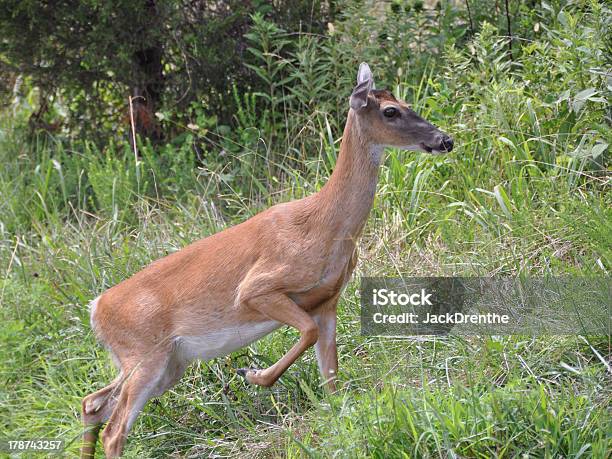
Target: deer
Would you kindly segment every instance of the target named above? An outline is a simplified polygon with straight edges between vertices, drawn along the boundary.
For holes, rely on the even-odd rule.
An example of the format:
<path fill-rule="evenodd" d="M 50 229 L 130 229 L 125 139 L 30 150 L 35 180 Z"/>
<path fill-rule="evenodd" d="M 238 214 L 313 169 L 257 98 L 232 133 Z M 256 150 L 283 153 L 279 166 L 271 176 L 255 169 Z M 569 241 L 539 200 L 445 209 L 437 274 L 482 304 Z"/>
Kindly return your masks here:
<path fill-rule="evenodd" d="M 283 357 L 267 368 L 241 368 L 236 372 L 250 384 L 269 387 L 309 348 L 314 346 L 323 386 L 330 392 L 336 391 L 338 360 L 336 344 L 337 303 L 357 263 L 357 244 L 373 204 L 384 147 L 390 147 L 440 154 L 453 150 L 453 139 L 414 112 L 406 102 L 397 99 L 389 90 L 375 90 L 372 72 L 366 63 L 360 63 L 357 75 L 357 83 L 350 96 L 348 114 L 335 167 L 327 182 L 317 192 L 302 199 L 277 204 L 236 225 L 197 241 L 152 263 L 132 276 L 107 290 L 90 303 L 91 326 L 95 335 L 108 350 L 119 372 L 110 384 L 82 399 L 82 422 L 85 428 L 80 458 L 93 458 L 100 429 L 106 423 L 101 436 L 106 458 L 121 456 L 131 427 L 148 400 L 161 395 L 179 381 L 190 362 L 198 359 L 207 361 L 245 347 L 284 325 L 296 328 L 300 337 Z"/>

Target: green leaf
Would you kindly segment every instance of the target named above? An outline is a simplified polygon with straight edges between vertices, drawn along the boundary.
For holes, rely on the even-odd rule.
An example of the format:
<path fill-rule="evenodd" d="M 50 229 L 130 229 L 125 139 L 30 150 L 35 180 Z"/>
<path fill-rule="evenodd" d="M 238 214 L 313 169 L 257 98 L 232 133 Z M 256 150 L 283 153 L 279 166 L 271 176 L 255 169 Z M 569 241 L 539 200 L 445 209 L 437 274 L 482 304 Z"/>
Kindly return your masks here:
<path fill-rule="evenodd" d="M 599 143 L 595 145 L 594 145 L 591 151 L 590 155 L 594 158 L 596 158 L 602 154 L 607 149 L 609 145 L 606 143 Z"/>
<path fill-rule="evenodd" d="M 514 149 L 515 147 L 514 143 L 509 139 L 503 136 L 499 136 L 498 139 L 498 140 Z"/>
<path fill-rule="evenodd" d="M 593 95 L 598 93 L 598 91 L 594 88 L 589 88 L 582 91 L 575 95 L 575 99 L 578 100 L 587 100 Z"/>
<path fill-rule="evenodd" d="M 510 210 L 512 207 L 511 203 L 504 189 L 497 184 L 494 188 L 494 195 L 502 210 L 502 211 L 507 218 L 513 218 Z"/>
<path fill-rule="evenodd" d="M 567 90 L 563 92 L 556 101 L 557 105 L 558 104 L 563 101 L 568 100 L 570 96 L 570 90 Z"/>

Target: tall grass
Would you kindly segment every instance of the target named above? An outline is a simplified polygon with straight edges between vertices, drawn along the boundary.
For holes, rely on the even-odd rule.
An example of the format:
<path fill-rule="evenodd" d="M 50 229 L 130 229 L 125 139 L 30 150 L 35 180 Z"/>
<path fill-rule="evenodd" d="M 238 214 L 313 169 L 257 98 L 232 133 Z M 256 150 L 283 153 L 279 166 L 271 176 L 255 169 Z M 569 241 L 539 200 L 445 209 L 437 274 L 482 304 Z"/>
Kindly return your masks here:
<path fill-rule="evenodd" d="M 538 34 L 515 45 L 513 62 L 507 59 L 507 39 L 486 24 L 464 44 L 461 37 L 441 37 L 434 28 L 454 19 L 452 8 L 437 23 L 421 11 L 421 21 L 430 21 L 417 42 L 422 55 L 414 57 L 410 43 L 400 48 L 401 38 L 416 33 L 413 24 L 401 24 L 389 13 L 384 21 L 351 19 L 350 9 L 328 37 L 289 34 L 255 17 L 251 53 L 261 59 L 260 76 L 269 83 L 267 93 L 234 94 L 239 106 L 234 127 L 218 126 L 204 107 L 193 107 L 193 124 L 179 127 L 185 134 L 164 147 L 140 142 L 136 159 L 128 143 L 116 138 L 105 147 L 48 136 L 29 137 L 19 116 L 0 117 L 0 344 L 0 425 L 3 438 L 59 437 L 67 442 L 67 456 L 78 451 L 80 398 L 111 380 L 114 370 L 91 334 L 86 304 L 94 296 L 159 257 L 246 218 L 269 205 L 309 194 L 320 188 L 333 169 L 357 62 L 370 60 L 379 87 L 386 86 L 455 138 L 456 152 L 440 157 L 389 150 L 381 171 L 377 198 L 360 247 L 362 256 L 355 275 L 609 274 L 611 263 L 612 220 L 609 175 L 610 121 L 604 39 L 610 12 L 599 2 L 557 3 L 537 9 Z M 360 337 L 356 279 L 350 284 L 339 306 L 340 392 L 332 396 L 323 395 L 313 354 L 308 353 L 269 391 L 245 385 L 232 369 L 257 363 L 264 366 L 279 358 L 296 339 L 295 331 L 283 329 L 248 348 L 222 359 L 193 365 L 178 386 L 146 408 L 128 442 L 127 457 L 275 456 L 300 457 L 606 457 L 610 450 L 610 337 L 498 337 L 390 339 Z M 375 32 L 398 38 L 391 49 L 381 49 L 367 40 Z M 427 59 L 426 48 L 436 41 L 441 58 Z M 163 122 L 173 123 L 171 114 L 159 114 Z"/>

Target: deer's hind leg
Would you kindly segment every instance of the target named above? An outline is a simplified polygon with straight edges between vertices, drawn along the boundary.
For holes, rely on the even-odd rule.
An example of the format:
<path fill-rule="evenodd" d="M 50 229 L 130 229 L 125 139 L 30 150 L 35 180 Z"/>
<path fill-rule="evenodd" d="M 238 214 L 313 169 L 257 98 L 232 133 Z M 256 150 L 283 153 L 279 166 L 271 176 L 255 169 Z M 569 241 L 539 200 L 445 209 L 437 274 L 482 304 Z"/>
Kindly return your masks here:
<path fill-rule="evenodd" d="M 93 459 L 97 440 L 100 428 L 110 417 L 116 403 L 120 391 L 122 379 L 121 373 L 114 381 L 104 388 L 85 397 L 82 402 L 82 422 L 85 430 L 81 450 L 81 459 Z"/>
<path fill-rule="evenodd" d="M 168 355 L 162 355 L 138 363 L 130 373 L 126 375 L 117 400 L 107 425 L 102 434 L 102 441 L 107 458 L 114 458 L 121 455 L 129 432 L 134 422 L 148 400 L 163 393 L 178 381 L 184 372 L 186 365 L 176 354 L 172 353 Z"/>

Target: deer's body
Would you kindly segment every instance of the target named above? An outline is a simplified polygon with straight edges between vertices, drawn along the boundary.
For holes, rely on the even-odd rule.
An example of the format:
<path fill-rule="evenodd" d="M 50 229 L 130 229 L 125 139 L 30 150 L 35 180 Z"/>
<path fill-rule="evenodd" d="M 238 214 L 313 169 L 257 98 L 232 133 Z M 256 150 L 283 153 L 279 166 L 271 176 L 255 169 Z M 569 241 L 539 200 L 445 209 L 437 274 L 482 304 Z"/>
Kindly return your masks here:
<path fill-rule="evenodd" d="M 120 456 L 128 430 L 147 400 L 166 391 L 181 377 L 187 365 L 194 359 L 208 360 L 240 349 L 285 324 L 300 330 L 300 339 L 285 356 L 265 370 L 241 370 L 250 383 L 269 386 L 309 347 L 316 343 L 317 358 L 322 375 L 329 389 L 333 390 L 337 367 L 335 335 L 337 301 L 356 264 L 356 242 L 364 226 L 374 198 L 383 145 L 414 146 L 423 143 L 410 132 L 410 145 L 402 138 L 381 141 L 370 130 L 380 128 L 366 124 L 361 117 L 366 109 L 372 83 L 370 74 L 364 76 L 351 97 L 351 105 L 336 167 L 327 184 L 317 193 L 303 199 L 274 206 L 242 223 L 194 243 L 175 253 L 156 261 L 130 278 L 109 289 L 93 302 L 91 316 L 92 326 L 99 339 L 107 346 L 120 370 L 120 375 L 109 386 L 83 399 L 83 421 L 88 428 L 81 457 L 92 457 L 99 425 L 108 420 L 108 425 L 103 434 L 104 450 L 109 457 Z M 380 110 L 386 100 L 396 105 L 401 103 L 386 92 L 374 98 Z M 441 135 L 433 126 L 417 117 L 436 135 Z"/>
<path fill-rule="evenodd" d="M 242 223 L 198 241 L 177 252 L 156 261 L 130 278 L 111 288 L 93 302 L 91 315 L 93 330 L 122 363 L 133 355 L 139 359 L 156 348 L 172 351 L 177 355 L 194 356 L 201 359 L 211 359 L 244 347 L 283 324 L 246 305 L 249 299 L 273 291 L 283 292 L 304 311 L 315 312 L 318 306 L 337 295 L 350 276 L 355 260 L 355 244 L 363 227 L 374 197 L 378 166 L 374 152 L 363 154 L 371 159 L 369 178 L 364 181 L 363 171 L 356 170 L 364 164 L 355 164 L 347 153 L 342 153 L 350 142 L 343 142 L 336 172 L 321 191 L 303 199 L 276 205 Z M 196 350 L 190 343 L 208 342 L 220 345 Z M 352 131 L 348 122 L 346 135 Z"/>

